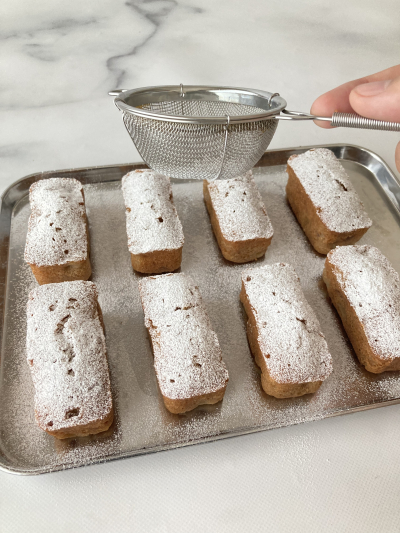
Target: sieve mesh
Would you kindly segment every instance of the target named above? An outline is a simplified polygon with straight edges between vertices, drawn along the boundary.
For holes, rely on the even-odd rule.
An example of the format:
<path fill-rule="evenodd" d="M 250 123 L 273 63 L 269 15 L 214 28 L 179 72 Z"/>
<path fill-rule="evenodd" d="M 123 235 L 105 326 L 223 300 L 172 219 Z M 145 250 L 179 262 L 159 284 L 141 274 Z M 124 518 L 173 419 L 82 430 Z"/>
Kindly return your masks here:
<path fill-rule="evenodd" d="M 223 124 L 199 124 L 159 120 L 136 115 L 123 109 L 123 120 L 126 128 L 144 161 L 153 169 L 168 176 L 181 179 L 205 179 L 212 180 L 216 178 L 228 179 L 242 174 L 254 166 L 267 148 L 275 132 L 278 120 L 265 117 L 265 110 L 253 106 L 221 101 L 195 100 L 183 100 L 167 101 L 143 104 L 140 108 L 167 115 L 199 117 L 214 117 L 254 115 L 260 113 L 264 115 L 260 120 L 236 123 L 227 126 Z M 227 129 L 227 142 L 224 154 L 226 127 Z"/>
<path fill-rule="evenodd" d="M 142 105 L 140 108 L 145 109 L 159 113 L 168 115 L 189 116 L 201 117 L 236 116 L 259 114 L 257 113 L 265 114 L 265 110 L 253 106 L 221 101 L 195 100 L 186 100 L 182 99 L 178 101 L 172 101 L 154 102 Z"/>

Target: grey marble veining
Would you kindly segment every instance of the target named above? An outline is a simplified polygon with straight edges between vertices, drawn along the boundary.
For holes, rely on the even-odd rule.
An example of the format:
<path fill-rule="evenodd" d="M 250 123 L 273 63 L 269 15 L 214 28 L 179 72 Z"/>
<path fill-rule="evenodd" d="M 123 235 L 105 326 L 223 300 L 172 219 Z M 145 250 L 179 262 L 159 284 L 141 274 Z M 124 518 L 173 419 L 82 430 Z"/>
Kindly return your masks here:
<path fill-rule="evenodd" d="M 139 160 L 138 154 L 123 128 L 120 115 L 107 93 L 111 88 L 183 83 L 245 86 L 280 92 L 288 102 L 289 109 L 308 111 L 313 100 L 321 93 L 347 80 L 388 67 L 398 61 L 399 35 L 395 1 L 386 1 L 386 9 L 378 9 L 372 0 L 361 3 L 339 0 L 333 4 L 314 0 L 303 2 L 222 1 L 217 3 L 210 0 L 90 0 L 83 5 L 78 0 L 28 3 L 23 0 L 3 0 L 1 7 L 0 88 L 0 152 L 3 156 L 0 171 L 0 187 L 26 174 L 40 170 Z M 350 130 L 323 131 L 312 124 L 285 124 L 280 125 L 271 147 L 340 142 L 359 144 L 376 151 L 393 165 L 394 134 Z"/>
<path fill-rule="evenodd" d="M 125 4 L 142 18 L 144 22 L 149 23 L 149 31 L 143 40 L 134 46 L 128 52 L 111 57 L 107 61 L 107 67 L 111 74 L 115 75 L 115 81 L 114 86 L 117 88 L 123 86 L 125 75 L 127 71 L 123 68 L 119 67 L 119 63 L 124 63 L 127 58 L 138 55 L 142 48 L 156 35 L 158 30 L 166 18 L 179 4 L 174 0 L 161 0 L 150 2 L 143 0 L 129 0 Z"/>

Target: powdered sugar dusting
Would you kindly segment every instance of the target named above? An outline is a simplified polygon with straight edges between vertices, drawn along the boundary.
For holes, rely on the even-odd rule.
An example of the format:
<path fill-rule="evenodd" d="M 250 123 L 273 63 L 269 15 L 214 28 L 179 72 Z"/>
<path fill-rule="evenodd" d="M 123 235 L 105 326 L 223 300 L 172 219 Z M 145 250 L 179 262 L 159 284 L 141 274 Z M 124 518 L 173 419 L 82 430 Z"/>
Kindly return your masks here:
<path fill-rule="evenodd" d="M 273 235 L 273 229 L 262 199 L 253 177 L 251 169 L 244 175 L 232 179 L 210 182 L 208 184 L 208 189 L 213 207 L 217 217 L 221 231 L 225 239 L 235 242 L 259 238 L 270 239 Z"/>
<path fill-rule="evenodd" d="M 110 412 L 112 404 L 104 335 L 97 309 L 97 293 L 95 285 L 91 282 L 81 281 L 42 285 L 30 293 L 27 309 L 27 358 L 35 388 L 35 407 L 36 417 L 40 426 L 54 430 L 86 425 L 91 422 L 106 418 Z"/>
<path fill-rule="evenodd" d="M 126 211 L 126 223 L 129 251 L 133 254 L 140 254 L 154 251 L 178 249 L 182 247 L 184 242 L 183 229 L 172 200 L 172 191 L 169 178 L 150 170 L 138 170 L 128 173 L 122 180 L 122 188 L 124 196 Z"/>
<path fill-rule="evenodd" d="M 266 366 L 272 378 L 279 383 L 307 383 L 326 379 L 332 371 L 332 362 L 326 341 L 314 312 L 305 299 L 299 280 L 292 266 L 284 263 L 278 263 L 260 268 L 245 270 L 242 274 L 242 279 L 247 297 L 255 315 L 259 335 L 258 340 L 261 350 L 265 357 Z"/>
<path fill-rule="evenodd" d="M 39 266 L 47 266 L 60 265 L 72 262 L 86 261 L 88 253 L 88 245 L 86 215 L 81 183 L 77 180 L 68 178 L 50 178 L 38 181 L 31 186 L 30 191 L 31 214 L 28 225 L 28 232 L 25 250 L 25 262 Z"/>
<path fill-rule="evenodd" d="M 341 233 L 348 232 L 363 228 L 369 228 L 373 223 L 368 216 L 363 205 L 360 200 L 356 191 L 343 167 L 331 150 L 325 148 L 311 149 L 303 154 L 291 156 L 288 161 L 288 165 L 292 168 L 310 198 L 317 209 L 319 216 L 329 230 Z"/>
<path fill-rule="evenodd" d="M 389 360 L 400 356 L 400 277 L 385 256 L 377 248 L 367 245 L 354 245 L 356 246 L 337 247 L 328 254 L 328 260 L 333 266 L 333 271 L 346 296 L 362 324 L 369 343 L 376 355 L 383 360 Z"/>
<path fill-rule="evenodd" d="M 182 273 L 145 278 L 139 284 L 146 325 L 151 335 L 154 353 L 154 364 L 160 389 L 163 395 L 171 399 L 185 399 L 218 391 L 225 386 L 228 380 L 228 372 L 222 360 L 222 354 L 218 340 L 203 305 L 199 290 L 191 278 Z"/>

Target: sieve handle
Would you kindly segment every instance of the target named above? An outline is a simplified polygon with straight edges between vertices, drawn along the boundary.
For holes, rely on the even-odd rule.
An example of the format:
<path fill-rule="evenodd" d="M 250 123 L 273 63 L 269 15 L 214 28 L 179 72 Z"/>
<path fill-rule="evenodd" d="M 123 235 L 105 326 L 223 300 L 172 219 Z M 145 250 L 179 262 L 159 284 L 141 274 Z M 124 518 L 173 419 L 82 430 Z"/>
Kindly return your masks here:
<path fill-rule="evenodd" d="M 285 120 L 315 120 L 328 121 L 334 127 L 343 127 L 365 129 L 400 132 L 400 123 L 394 122 L 383 121 L 366 118 L 356 114 L 334 112 L 332 117 L 322 117 L 300 112 L 286 110 L 282 110 L 282 114 L 276 116 L 275 118 Z"/>

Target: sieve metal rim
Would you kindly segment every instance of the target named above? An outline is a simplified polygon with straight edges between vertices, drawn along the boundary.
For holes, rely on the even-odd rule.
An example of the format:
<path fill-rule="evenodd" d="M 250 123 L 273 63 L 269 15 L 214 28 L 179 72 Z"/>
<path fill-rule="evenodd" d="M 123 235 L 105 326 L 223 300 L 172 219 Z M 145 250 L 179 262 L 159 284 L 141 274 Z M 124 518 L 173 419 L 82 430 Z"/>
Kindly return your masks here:
<path fill-rule="evenodd" d="M 264 113 L 230 116 L 230 124 L 237 124 L 262 121 L 275 118 L 287 107 L 287 102 L 278 94 L 253 89 L 224 86 L 184 86 L 172 85 L 168 86 L 153 86 L 119 92 L 114 99 L 115 105 L 123 112 L 144 118 L 174 123 L 205 125 L 226 125 L 228 116 L 211 116 L 207 117 L 185 116 L 162 114 L 140 108 L 131 104 L 143 105 L 143 103 L 155 103 L 165 101 L 179 101 L 181 97 L 187 100 L 195 100 L 220 101 L 257 107 L 265 110 Z M 257 101 L 257 105 L 248 102 Z M 146 101 L 150 96 L 151 100 Z"/>

